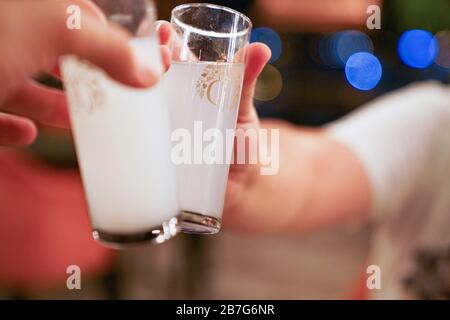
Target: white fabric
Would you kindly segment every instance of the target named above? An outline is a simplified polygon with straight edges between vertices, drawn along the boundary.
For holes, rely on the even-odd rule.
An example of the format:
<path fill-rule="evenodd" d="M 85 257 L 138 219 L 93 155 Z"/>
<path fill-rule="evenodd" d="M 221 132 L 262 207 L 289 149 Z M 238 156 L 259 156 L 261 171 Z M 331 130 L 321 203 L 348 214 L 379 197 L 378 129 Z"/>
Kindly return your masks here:
<path fill-rule="evenodd" d="M 371 184 L 373 200 L 371 210 L 371 216 L 375 225 L 370 263 L 381 267 L 381 290 L 370 290 L 371 297 L 377 299 L 403 299 L 416 297 L 402 284 L 405 277 L 412 274 L 417 267 L 416 256 L 418 250 L 434 250 L 450 246 L 450 87 L 432 81 L 414 84 L 376 100 L 360 110 L 329 127 L 330 135 L 349 147 L 361 161 L 368 175 Z"/>

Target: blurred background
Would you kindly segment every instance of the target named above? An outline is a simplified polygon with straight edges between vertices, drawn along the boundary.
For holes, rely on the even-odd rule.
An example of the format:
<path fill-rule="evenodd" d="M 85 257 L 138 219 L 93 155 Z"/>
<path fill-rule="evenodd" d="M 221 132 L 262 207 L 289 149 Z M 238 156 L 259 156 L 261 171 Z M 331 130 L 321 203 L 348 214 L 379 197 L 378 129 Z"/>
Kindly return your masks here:
<path fill-rule="evenodd" d="M 121 252 L 105 249 L 93 241 L 70 133 L 42 126 L 38 141 L 28 150 L 0 149 L 0 265 L 0 298 L 14 299 L 57 298 L 67 299 L 84 298 L 167 299 L 311 299 L 364 298 L 359 290 L 369 243 L 370 225 L 346 226 L 309 235 L 285 235 L 258 237 L 246 237 L 222 232 L 216 236 L 203 237 L 183 235 L 159 247 L 144 247 Z M 281 118 L 299 125 L 319 126 L 339 118 L 380 95 L 415 81 L 434 79 L 446 83 L 450 82 L 450 0 L 239 0 L 208 1 L 228 6 L 246 13 L 255 22 L 251 40 L 265 42 L 272 50 L 273 56 L 258 82 L 256 104 L 261 117 Z M 66 287 L 67 265 L 80 265 L 82 272 L 82 290 L 69 291 Z M 377 5 L 381 10 L 381 29 L 368 30 L 367 21 L 375 12 L 366 12 L 370 5 Z M 172 7 L 189 1 L 159 0 L 158 5 L 161 19 L 169 20 Z M 44 77 L 42 81 L 49 85 L 59 86 L 57 81 Z"/>

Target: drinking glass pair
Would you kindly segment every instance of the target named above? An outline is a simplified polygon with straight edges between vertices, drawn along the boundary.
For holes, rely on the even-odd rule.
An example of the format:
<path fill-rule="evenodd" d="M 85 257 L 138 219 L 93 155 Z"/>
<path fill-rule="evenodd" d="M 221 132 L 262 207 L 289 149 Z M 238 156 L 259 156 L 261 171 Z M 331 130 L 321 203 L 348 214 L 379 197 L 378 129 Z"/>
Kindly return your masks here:
<path fill-rule="evenodd" d="M 73 56 L 63 57 L 61 67 L 69 104 L 70 114 L 79 163 L 95 239 L 109 246 L 120 247 L 148 241 L 161 243 L 175 236 L 179 231 L 191 233 L 213 234 L 219 231 L 230 164 L 244 72 L 245 55 L 251 29 L 251 20 L 235 10 L 211 4 L 187 4 L 176 7 L 172 12 L 171 23 L 174 30 L 170 43 L 171 67 L 160 83 L 149 89 L 136 89 L 122 85 L 109 78 L 102 70 Z M 154 27 L 156 12 L 153 2 L 149 0 L 94 0 L 109 21 L 120 25 L 132 34 L 130 45 L 138 57 L 161 65 L 160 47 Z"/>

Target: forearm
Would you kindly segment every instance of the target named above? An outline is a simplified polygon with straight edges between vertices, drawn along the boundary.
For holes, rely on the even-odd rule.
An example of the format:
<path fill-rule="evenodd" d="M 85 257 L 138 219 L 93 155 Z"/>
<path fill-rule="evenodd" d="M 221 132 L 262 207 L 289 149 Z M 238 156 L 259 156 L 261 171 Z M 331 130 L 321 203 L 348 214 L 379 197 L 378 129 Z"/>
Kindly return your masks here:
<path fill-rule="evenodd" d="M 265 21 L 278 27 L 291 29 L 299 28 L 306 29 L 311 28 L 328 30 L 340 26 L 360 26 L 365 25 L 367 18 L 367 8 L 371 5 L 375 5 L 382 6 L 382 0 L 327 0 L 315 1 L 293 0 L 280 0 L 276 1 L 268 0 L 260 0 L 256 2 L 257 10 L 262 13 L 270 12 L 269 16 L 265 13 L 264 18 Z"/>
<path fill-rule="evenodd" d="M 362 217 L 368 211 L 369 203 L 369 184 L 365 173 L 356 157 L 343 145 L 329 138 L 324 131 L 317 129 L 303 129 L 278 121 L 263 121 L 262 126 L 267 129 L 280 129 L 279 158 L 280 163 L 278 175 L 265 176 L 255 173 L 242 190 L 233 190 L 237 193 L 234 203 L 228 204 L 227 211 L 229 216 L 226 220 L 227 224 L 235 230 L 254 232 L 306 231 L 339 223 Z M 241 218 L 233 220 L 233 216 Z"/>

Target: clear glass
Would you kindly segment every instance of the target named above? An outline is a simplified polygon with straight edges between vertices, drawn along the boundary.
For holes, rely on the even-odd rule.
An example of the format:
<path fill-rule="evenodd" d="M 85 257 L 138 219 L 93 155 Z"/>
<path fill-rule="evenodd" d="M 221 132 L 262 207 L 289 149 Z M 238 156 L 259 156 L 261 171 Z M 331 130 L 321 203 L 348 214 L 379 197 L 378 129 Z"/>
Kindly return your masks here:
<path fill-rule="evenodd" d="M 176 34 L 170 44 L 172 57 L 171 67 L 166 76 L 169 93 L 169 105 L 173 127 L 172 138 L 173 145 L 172 158 L 177 166 L 178 190 L 182 212 L 180 226 L 182 231 L 187 233 L 212 234 L 219 231 L 220 227 L 233 144 L 242 86 L 247 48 L 252 25 L 250 19 L 235 10 L 213 4 L 187 4 L 176 7 L 172 12 L 171 22 Z"/>
<path fill-rule="evenodd" d="M 149 89 L 136 89 L 122 85 L 108 77 L 105 72 L 85 61 L 81 61 L 76 57 L 68 56 L 61 59 L 61 67 L 69 104 L 70 114 L 79 163 L 93 227 L 94 238 L 107 246 L 118 248 L 144 242 L 162 243 L 177 234 L 179 209 L 176 182 L 176 169 L 170 158 L 170 124 L 165 87 L 159 84 Z M 109 20 L 122 26 L 132 34 L 130 45 L 136 53 L 158 63 L 161 61 L 159 44 L 154 31 L 155 7 L 151 1 L 141 0 L 96 0 L 95 2 Z"/>

